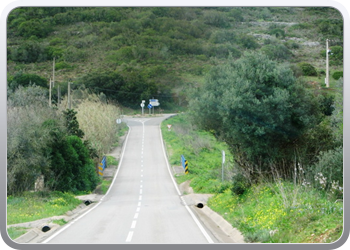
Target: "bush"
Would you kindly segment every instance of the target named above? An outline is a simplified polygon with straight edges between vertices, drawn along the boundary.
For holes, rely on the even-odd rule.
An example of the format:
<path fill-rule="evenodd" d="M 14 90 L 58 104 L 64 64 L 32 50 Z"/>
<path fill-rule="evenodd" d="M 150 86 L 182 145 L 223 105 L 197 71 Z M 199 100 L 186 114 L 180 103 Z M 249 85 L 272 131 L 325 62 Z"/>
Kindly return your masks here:
<path fill-rule="evenodd" d="M 242 34 L 239 38 L 239 42 L 244 48 L 249 49 L 255 49 L 259 47 L 259 45 L 256 41 L 256 40 L 253 36 L 244 34 Z"/>
<path fill-rule="evenodd" d="M 84 61 L 87 57 L 87 52 L 83 51 L 85 50 L 78 49 L 72 46 L 69 46 L 63 53 L 63 59 L 68 62 L 80 62 Z"/>
<path fill-rule="evenodd" d="M 47 91 L 43 91 L 41 87 L 32 87 L 26 88 L 20 87 L 8 97 L 7 124 L 7 190 L 8 194 L 14 194 L 33 189 L 36 178 L 49 170 L 50 166 L 49 154 L 48 150 L 49 146 L 52 142 L 51 129 L 43 125 L 46 120 L 53 120 L 56 116 L 56 112 L 47 105 Z M 56 127 L 60 129 L 61 125 Z"/>
<path fill-rule="evenodd" d="M 268 34 L 273 35 L 277 36 L 275 37 L 278 38 L 284 38 L 285 36 L 285 31 L 281 29 L 277 28 L 275 28 L 270 30 L 269 29 Z"/>
<path fill-rule="evenodd" d="M 222 28 L 229 27 L 229 24 L 228 19 L 226 13 L 217 11 L 215 10 L 208 10 L 210 11 L 205 11 L 203 16 L 205 25 L 206 24 L 211 25 L 213 26 Z"/>
<path fill-rule="evenodd" d="M 14 91 L 20 86 L 27 87 L 31 85 L 34 85 L 46 88 L 48 87 L 48 80 L 42 77 L 35 74 L 28 74 L 20 72 L 18 73 L 16 73 L 16 75 L 12 77 L 8 83 L 8 87 L 13 91 Z"/>
<path fill-rule="evenodd" d="M 243 195 L 250 187 L 251 185 L 250 181 L 244 175 L 240 173 L 237 173 L 232 179 L 232 184 L 231 191 L 235 194 L 239 196 Z"/>
<path fill-rule="evenodd" d="M 57 47 L 53 46 L 49 46 L 45 48 L 45 53 L 48 59 L 52 60 L 54 58 L 59 58 L 63 57 L 64 53 L 64 49 Z"/>
<path fill-rule="evenodd" d="M 69 64 L 63 61 L 64 62 L 57 62 L 55 65 L 55 70 L 68 69 L 72 69 L 73 67 Z"/>
<path fill-rule="evenodd" d="M 18 46 L 10 48 L 9 49 L 9 53 L 8 58 L 12 60 L 12 61 L 24 63 L 32 63 L 45 61 L 47 59 L 46 48 L 39 43 L 39 42 L 31 40 L 28 41 L 23 43 L 22 43 Z"/>
<path fill-rule="evenodd" d="M 67 137 L 58 137 L 54 144 L 52 144 L 51 166 L 51 171 L 47 174 L 45 179 L 50 180 L 46 184 L 55 190 L 67 192 L 68 191 L 72 192 L 83 191 L 93 191 L 97 185 L 99 180 L 97 174 L 96 174 L 94 165 L 92 161 L 89 157 L 89 153 L 87 149 L 80 138 L 76 136 L 69 136 Z"/>
<path fill-rule="evenodd" d="M 276 60 L 287 60 L 291 58 L 292 54 L 287 47 L 282 44 L 277 44 L 273 45 L 269 44 L 264 46 L 260 49 L 271 59 Z"/>
<path fill-rule="evenodd" d="M 315 166 L 314 173 L 315 177 L 315 181 L 316 187 L 326 190 L 330 191 L 338 198 L 342 198 L 343 191 L 342 187 L 343 187 L 343 146 L 324 152 L 322 152 L 318 158 L 318 162 Z"/>
<path fill-rule="evenodd" d="M 33 19 L 21 23 L 18 27 L 18 31 L 19 35 L 25 37 L 23 38 L 28 38 L 32 36 L 37 36 L 35 37 L 41 38 L 45 37 L 52 31 L 52 27 L 50 24 L 42 22 L 41 20 L 37 19 Z"/>
<path fill-rule="evenodd" d="M 317 76 L 317 72 L 315 68 L 315 67 L 308 63 L 304 62 L 298 64 L 298 67 L 300 67 L 302 71 L 304 76 Z"/>
<path fill-rule="evenodd" d="M 331 52 L 331 54 L 329 58 L 330 60 L 330 65 L 342 65 L 343 63 L 343 47 L 341 46 L 332 46 L 331 48 L 330 46 Z"/>
<path fill-rule="evenodd" d="M 339 80 L 342 76 L 343 78 L 343 71 L 337 71 L 333 73 L 332 77 L 336 80 Z"/>

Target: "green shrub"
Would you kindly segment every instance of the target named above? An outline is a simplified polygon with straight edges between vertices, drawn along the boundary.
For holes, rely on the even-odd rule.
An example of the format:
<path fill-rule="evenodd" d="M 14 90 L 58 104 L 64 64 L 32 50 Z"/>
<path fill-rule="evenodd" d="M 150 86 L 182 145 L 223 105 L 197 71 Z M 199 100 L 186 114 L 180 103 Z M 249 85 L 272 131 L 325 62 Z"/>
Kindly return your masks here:
<path fill-rule="evenodd" d="M 270 241 L 270 235 L 269 230 L 263 229 L 254 231 L 250 232 L 247 232 L 244 236 L 245 241 L 249 243 L 249 242 L 253 243 L 260 242 L 268 242 L 269 239 Z"/>
<path fill-rule="evenodd" d="M 273 44 L 269 44 L 264 46 L 260 49 L 271 59 L 278 60 L 287 60 L 291 58 L 292 57 L 292 53 L 291 52 L 287 47 L 282 44 L 277 44 L 271 45 Z"/>
<path fill-rule="evenodd" d="M 23 38 L 28 38 L 34 35 L 35 36 L 39 38 L 42 38 L 47 36 L 52 30 L 52 26 L 48 23 L 42 22 L 41 20 L 37 19 L 33 19 L 21 23 L 18 27 L 18 31 L 19 35 L 25 37 Z"/>
<path fill-rule="evenodd" d="M 336 80 L 339 80 L 342 76 L 343 78 L 343 71 L 337 71 L 333 73 L 332 77 Z"/>
<path fill-rule="evenodd" d="M 24 63 L 32 63 L 45 61 L 47 58 L 46 50 L 44 46 L 43 46 L 37 41 L 33 40 L 29 40 L 25 42 L 20 44 L 19 46 L 15 46 L 8 48 L 8 52 L 9 52 L 8 58 L 12 60 L 12 61 Z"/>
<path fill-rule="evenodd" d="M 52 60 L 54 58 L 61 58 L 64 54 L 64 49 L 57 47 L 53 46 L 49 46 L 45 48 L 45 52 L 48 58 Z"/>
<path fill-rule="evenodd" d="M 325 152 L 322 152 L 318 158 L 318 162 L 315 166 L 314 170 L 315 178 L 315 184 L 318 188 L 331 191 L 337 198 L 342 198 L 343 176 L 343 147 L 339 147 Z"/>
<path fill-rule="evenodd" d="M 298 67 L 300 67 L 302 71 L 304 76 L 317 76 L 317 72 L 315 68 L 315 67 L 308 63 L 304 62 L 298 64 Z"/>
<path fill-rule="evenodd" d="M 8 84 L 9 88 L 14 91 L 16 89 L 20 86 L 27 87 L 31 85 L 34 85 L 46 88 L 48 87 L 48 80 L 38 75 L 34 74 L 28 74 L 20 72 L 17 73 L 17 74 L 12 77 Z"/>
<path fill-rule="evenodd" d="M 235 194 L 239 196 L 243 195 L 250 187 L 251 185 L 250 181 L 244 175 L 240 173 L 237 173 L 232 179 L 232 184 L 231 191 Z"/>
<path fill-rule="evenodd" d="M 285 36 L 285 31 L 279 28 L 273 28 L 275 29 L 271 29 L 269 32 L 268 30 L 268 34 L 273 35 L 275 35 L 277 39 L 278 38 L 284 38 Z"/>
<path fill-rule="evenodd" d="M 72 69 L 73 67 L 69 64 L 63 61 L 61 62 L 59 62 L 55 64 L 55 70 L 68 69 Z"/>
<path fill-rule="evenodd" d="M 51 167 L 51 171 L 45 179 L 49 180 L 47 184 L 51 186 L 55 190 L 67 192 L 89 191 L 93 191 L 99 181 L 97 174 L 96 174 L 94 165 L 92 161 L 89 157 L 89 152 L 79 137 L 75 136 L 68 136 L 61 139 L 52 146 Z"/>
<path fill-rule="evenodd" d="M 64 39 L 59 37 L 55 38 L 54 38 L 50 40 L 49 44 L 50 46 L 63 45 L 66 43 Z"/>

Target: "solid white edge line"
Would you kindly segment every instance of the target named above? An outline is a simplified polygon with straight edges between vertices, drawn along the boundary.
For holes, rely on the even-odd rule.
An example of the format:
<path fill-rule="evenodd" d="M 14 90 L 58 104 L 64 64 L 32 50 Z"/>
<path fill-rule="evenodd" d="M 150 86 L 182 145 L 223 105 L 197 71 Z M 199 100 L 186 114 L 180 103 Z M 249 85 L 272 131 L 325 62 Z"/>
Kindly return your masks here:
<path fill-rule="evenodd" d="M 128 133 L 123 146 L 123 150 L 120 158 L 120 162 L 119 162 L 117 171 L 114 177 L 113 181 L 110 186 L 107 192 L 106 193 L 93 208 L 90 209 L 86 212 L 70 222 L 65 226 L 61 229 L 52 235 L 42 242 L 43 243 L 47 243 L 55 237 L 61 233 L 68 228 L 77 221 L 92 211 L 100 205 L 105 196 L 107 196 L 111 189 L 111 188 L 113 185 L 119 172 L 123 159 L 127 142 L 128 140 L 131 128 L 131 127 L 127 126 L 129 127 Z"/>
<path fill-rule="evenodd" d="M 207 239 L 208 243 L 214 243 L 214 242 L 206 231 L 202 225 L 196 217 L 188 206 L 185 201 L 182 197 L 180 197 L 185 207 L 193 219 L 206 239 Z M 170 169 L 170 165 L 168 161 L 167 156 L 165 151 L 164 142 L 162 134 L 161 127 L 162 121 L 159 126 L 160 135 L 163 152 L 166 162 L 169 174 L 171 178 L 179 196 L 181 196 L 181 193 L 176 182 L 175 181 Z"/>

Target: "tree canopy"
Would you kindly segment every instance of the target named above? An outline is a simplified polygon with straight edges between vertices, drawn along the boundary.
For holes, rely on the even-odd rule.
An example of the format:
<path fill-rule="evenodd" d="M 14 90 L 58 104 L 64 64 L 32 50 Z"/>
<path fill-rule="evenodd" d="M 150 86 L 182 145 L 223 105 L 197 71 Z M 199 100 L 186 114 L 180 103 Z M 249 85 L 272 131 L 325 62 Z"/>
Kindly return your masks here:
<path fill-rule="evenodd" d="M 286 65 L 280 64 L 261 53 L 245 53 L 243 57 L 235 61 L 232 57 L 226 64 L 214 68 L 210 73 L 202 89 L 194 92 L 190 107 L 193 117 L 202 127 L 213 131 L 228 143 L 234 152 L 235 158 L 241 166 L 265 169 L 272 162 L 278 162 L 287 161 L 291 166 L 294 161 L 294 151 L 298 140 L 308 128 L 316 124 L 319 112 L 316 100 L 294 76 L 292 70 Z"/>

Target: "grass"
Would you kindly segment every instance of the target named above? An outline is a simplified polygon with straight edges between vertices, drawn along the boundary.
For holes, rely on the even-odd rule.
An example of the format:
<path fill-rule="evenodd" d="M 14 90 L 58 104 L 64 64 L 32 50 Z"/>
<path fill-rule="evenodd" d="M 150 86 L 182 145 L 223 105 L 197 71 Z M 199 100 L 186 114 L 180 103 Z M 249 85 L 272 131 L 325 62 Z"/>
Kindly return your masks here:
<path fill-rule="evenodd" d="M 119 163 L 118 160 L 114 159 L 116 158 L 112 156 L 108 156 L 106 157 L 107 159 L 107 167 L 110 166 L 118 166 Z"/>
<path fill-rule="evenodd" d="M 332 201 L 320 192 L 307 188 L 300 190 L 294 206 L 287 206 L 283 200 L 277 186 L 271 186 L 271 184 L 262 184 L 251 187 L 244 195 L 240 196 L 234 195 L 229 188 L 223 193 L 217 194 L 208 200 L 208 204 L 213 210 L 223 215 L 226 220 L 241 231 L 244 236 L 246 241 L 251 242 L 278 243 L 330 243 L 339 239 L 342 233 L 343 211 L 343 204 Z M 289 182 L 283 184 L 292 186 Z"/>
<path fill-rule="evenodd" d="M 57 192 L 39 192 L 35 193 L 27 192 L 19 196 L 7 196 L 7 224 L 9 225 L 28 222 L 50 217 L 53 216 L 62 215 L 71 210 L 77 207 L 81 202 L 80 200 L 75 198 L 73 194 Z M 27 232 L 29 228 L 21 227 L 9 227 L 7 230 L 8 234 L 11 239 L 15 239 L 19 237 Z M 59 220 L 54 220 L 53 222 L 61 226 L 67 223 L 63 218 Z"/>
<path fill-rule="evenodd" d="M 71 210 L 77 207 L 81 202 L 79 199 L 75 198 L 73 194 L 57 192 L 41 192 L 35 193 L 27 192 L 20 196 L 11 196 L 7 197 L 7 223 L 8 225 L 27 222 L 33 221 L 54 216 L 62 215 Z"/>
<path fill-rule="evenodd" d="M 343 226 L 343 202 L 337 202 L 324 191 L 287 182 L 262 182 L 252 186 L 239 196 L 232 192 L 234 184 L 231 180 L 233 170 L 230 166 L 225 172 L 225 181 L 221 182 L 221 163 L 220 150 L 225 150 L 227 159 L 233 158 L 228 152 L 227 146 L 216 141 L 210 133 L 196 130 L 188 121 L 186 115 L 179 115 L 166 121 L 162 126 L 162 131 L 168 154 L 170 165 L 175 166 L 181 166 L 180 158 L 182 153 L 188 161 L 189 175 L 176 175 L 177 182 L 181 183 L 187 180 L 191 180 L 191 186 L 196 193 L 211 193 L 215 195 L 208 200 L 208 206 L 221 215 L 235 227 L 239 229 L 247 242 L 282 243 L 329 243 L 337 241 L 342 236 Z M 172 124 L 172 130 L 168 131 L 166 124 Z"/>
<path fill-rule="evenodd" d="M 167 120 L 162 126 L 163 137 L 166 144 L 169 157 L 169 163 L 173 166 L 181 166 L 181 155 L 184 155 L 185 159 L 188 160 L 188 166 L 189 174 L 177 176 L 177 181 L 180 183 L 191 179 L 191 185 L 195 192 L 200 193 L 210 193 L 223 191 L 227 185 L 227 181 L 221 182 L 222 158 L 222 150 L 226 151 L 226 159 L 232 158 L 226 145 L 223 143 L 216 141 L 214 137 L 211 133 L 203 131 L 195 131 L 183 113 Z M 225 168 L 225 180 L 229 180 L 231 163 L 227 161 Z M 172 124 L 171 131 L 168 131 L 167 124 Z"/>
<path fill-rule="evenodd" d="M 11 227 L 7 229 L 8 234 L 11 239 L 13 240 L 19 237 L 24 234 L 28 231 L 28 228 L 22 227 Z"/>
<path fill-rule="evenodd" d="M 59 220 L 53 220 L 53 223 L 57 224 L 61 226 L 65 225 L 66 223 L 67 225 L 67 221 L 63 220 L 65 219 L 61 219 Z"/>
<path fill-rule="evenodd" d="M 112 180 L 102 180 L 102 182 L 100 186 L 100 187 L 102 194 L 106 194 L 112 182 Z"/>

